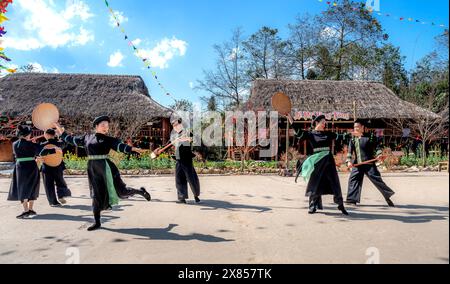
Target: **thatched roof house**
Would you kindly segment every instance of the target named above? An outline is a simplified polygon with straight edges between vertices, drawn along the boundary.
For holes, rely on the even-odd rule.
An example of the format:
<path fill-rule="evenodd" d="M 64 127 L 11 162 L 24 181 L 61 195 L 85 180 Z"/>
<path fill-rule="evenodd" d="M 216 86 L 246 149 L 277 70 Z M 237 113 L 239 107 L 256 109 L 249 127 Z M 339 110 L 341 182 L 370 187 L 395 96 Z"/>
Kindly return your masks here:
<path fill-rule="evenodd" d="M 13 113 L 18 116 L 30 117 L 33 110 L 39 103 L 53 103 L 58 107 L 60 114 L 66 121 L 70 121 L 75 125 L 81 125 L 88 127 L 93 118 L 102 115 L 108 115 L 121 124 L 119 129 L 135 128 L 157 118 L 166 118 L 170 115 L 169 110 L 152 99 L 144 82 L 140 76 L 95 75 L 79 74 L 54 74 L 32 73 L 19 73 L 0 78 L 0 113 L 7 114 Z"/>
<path fill-rule="evenodd" d="M 274 94 L 278 92 L 283 92 L 291 98 L 293 104 L 293 108 L 303 111 L 330 113 L 335 111 L 349 113 L 353 116 L 354 110 L 353 103 L 356 102 L 356 117 L 362 119 L 378 119 L 415 118 L 419 116 L 435 116 L 437 115 L 408 102 L 402 100 L 398 97 L 388 88 L 381 83 L 366 81 L 321 81 L 299 80 L 273 80 L 259 79 L 254 82 L 251 91 L 249 102 L 253 107 L 258 108 L 271 109 L 271 99 Z"/>

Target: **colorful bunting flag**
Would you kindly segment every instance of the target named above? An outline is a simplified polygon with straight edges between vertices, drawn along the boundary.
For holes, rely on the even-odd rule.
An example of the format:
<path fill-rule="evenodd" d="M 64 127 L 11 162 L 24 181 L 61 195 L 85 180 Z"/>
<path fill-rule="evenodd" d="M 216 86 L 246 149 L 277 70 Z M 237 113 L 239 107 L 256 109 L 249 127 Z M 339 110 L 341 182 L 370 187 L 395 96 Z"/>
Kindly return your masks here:
<path fill-rule="evenodd" d="M 434 22 L 430 22 L 422 21 L 418 19 L 415 19 L 411 17 L 406 17 L 400 16 L 402 17 L 395 17 L 401 21 L 405 21 L 406 20 L 409 22 L 413 22 L 423 24 L 429 24 L 433 26 L 437 26 L 438 25 Z M 367 11 L 372 14 L 376 14 L 379 16 L 392 17 L 392 14 L 379 12 L 375 13 L 373 9 L 369 7 L 368 6 Z M 335 2 L 332 2 L 328 1 L 324 2 L 323 0 L 318 0 L 318 2 L 325 3 L 332 8 L 337 7 L 340 5 Z M 357 11 L 361 9 L 361 7 L 352 7 L 352 11 Z M 447 25 L 443 24 L 440 24 L 439 27 L 446 29 L 448 29 Z"/>
<path fill-rule="evenodd" d="M 143 57 L 142 54 L 132 41 L 129 40 L 130 38 L 127 34 L 124 28 L 122 27 L 120 22 L 114 11 L 110 6 L 109 1 L 105 0 L 105 3 L 110 13 L 116 22 L 117 27 L 120 28 L 121 33 L 123 33 L 125 41 L 127 41 L 129 46 L 133 49 L 135 56 L 139 58 L 143 62 L 145 67 L 150 70 L 153 77 L 157 83 L 158 85 L 167 96 L 172 97 L 173 100 L 176 101 L 159 80 L 159 79 L 155 71 L 151 70 L 151 59 Z"/>
<path fill-rule="evenodd" d="M 2 12 L 0 15 L 0 24 L 8 20 L 9 20 Z"/>
<path fill-rule="evenodd" d="M 7 8 L 9 4 L 12 4 L 13 0 L 0 0 L 0 24 L 4 22 L 9 20 L 7 16 L 5 15 L 7 12 Z M 4 48 L 0 46 L 0 59 L 5 61 L 10 63 L 11 59 L 4 53 Z M 2 65 L 0 65 L 0 70 L 4 70 L 9 73 L 15 73 L 16 69 L 9 68 Z M 7 33 L 4 27 L 0 25 L 0 38 L 4 36 Z M 1 40 L 0 43 L 1 45 Z"/>

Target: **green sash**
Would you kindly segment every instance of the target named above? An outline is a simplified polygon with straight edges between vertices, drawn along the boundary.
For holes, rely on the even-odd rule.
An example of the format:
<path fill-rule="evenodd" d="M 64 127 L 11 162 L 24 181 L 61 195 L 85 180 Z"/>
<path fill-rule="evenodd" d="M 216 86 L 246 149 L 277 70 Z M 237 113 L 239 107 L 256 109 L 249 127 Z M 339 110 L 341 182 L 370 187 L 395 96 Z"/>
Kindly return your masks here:
<path fill-rule="evenodd" d="M 108 161 L 106 161 L 106 168 L 105 166 L 106 175 L 107 187 L 109 198 L 109 202 L 110 206 L 117 205 L 119 204 L 119 199 L 115 188 L 114 183 L 112 172 L 110 167 Z"/>
<path fill-rule="evenodd" d="M 302 175 L 303 179 L 308 183 L 311 177 L 311 176 L 315 169 L 316 164 L 318 163 L 324 158 L 330 154 L 330 151 L 322 151 L 316 153 L 308 158 L 303 164 L 302 169 Z"/>
<path fill-rule="evenodd" d="M 111 206 L 118 205 L 119 203 L 119 198 L 116 191 L 114 183 L 114 181 L 111 169 L 108 162 L 108 155 L 90 155 L 87 160 L 92 161 L 105 160 L 105 172 L 106 182 L 109 199 L 109 205 Z"/>
<path fill-rule="evenodd" d="M 26 162 L 35 161 L 35 158 L 33 157 L 27 157 L 23 158 L 18 158 L 16 159 L 16 163 Z"/>

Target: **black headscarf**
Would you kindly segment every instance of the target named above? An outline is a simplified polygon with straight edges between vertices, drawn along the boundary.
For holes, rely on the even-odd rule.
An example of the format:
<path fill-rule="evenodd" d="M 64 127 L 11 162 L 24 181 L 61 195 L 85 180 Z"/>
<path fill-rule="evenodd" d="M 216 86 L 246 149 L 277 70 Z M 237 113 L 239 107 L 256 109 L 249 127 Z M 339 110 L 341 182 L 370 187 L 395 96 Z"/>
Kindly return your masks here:
<path fill-rule="evenodd" d="M 32 132 L 32 131 L 31 127 L 24 125 L 19 125 L 16 131 L 16 136 L 20 138 L 25 137 L 31 134 Z"/>
<path fill-rule="evenodd" d="M 312 126 L 315 127 L 317 123 L 321 121 L 322 120 L 326 119 L 326 116 L 324 115 L 318 115 L 320 116 L 313 117 Z"/>
<path fill-rule="evenodd" d="M 93 126 L 96 127 L 100 124 L 100 123 L 105 122 L 105 121 L 110 123 L 111 121 L 109 117 L 107 116 L 99 116 L 101 117 L 97 117 L 93 122 Z"/>

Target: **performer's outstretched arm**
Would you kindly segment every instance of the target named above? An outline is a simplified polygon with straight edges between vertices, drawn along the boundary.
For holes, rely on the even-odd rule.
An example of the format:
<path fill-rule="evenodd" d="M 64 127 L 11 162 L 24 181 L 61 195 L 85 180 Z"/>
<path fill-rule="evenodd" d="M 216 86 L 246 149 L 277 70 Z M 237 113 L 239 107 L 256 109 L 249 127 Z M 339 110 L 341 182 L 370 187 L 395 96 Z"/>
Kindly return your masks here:
<path fill-rule="evenodd" d="M 146 151 L 139 148 L 133 147 L 130 146 L 122 142 L 124 141 L 121 140 L 116 138 L 110 137 L 110 145 L 111 149 L 117 152 L 123 153 L 126 154 L 130 154 L 133 152 L 135 152 L 141 154 Z"/>
<path fill-rule="evenodd" d="M 287 116 L 286 116 L 289 121 L 290 124 L 294 130 L 295 135 L 298 140 L 300 140 L 304 138 L 308 133 L 308 131 L 303 129 L 302 129 L 300 125 L 293 123 L 295 122 L 291 114 L 287 114 Z"/>
<path fill-rule="evenodd" d="M 59 135 L 64 142 L 80 148 L 84 148 L 85 144 L 85 136 L 87 135 L 79 136 L 72 136 L 67 133 L 63 127 L 62 127 L 57 123 L 54 124 L 57 134 Z"/>

